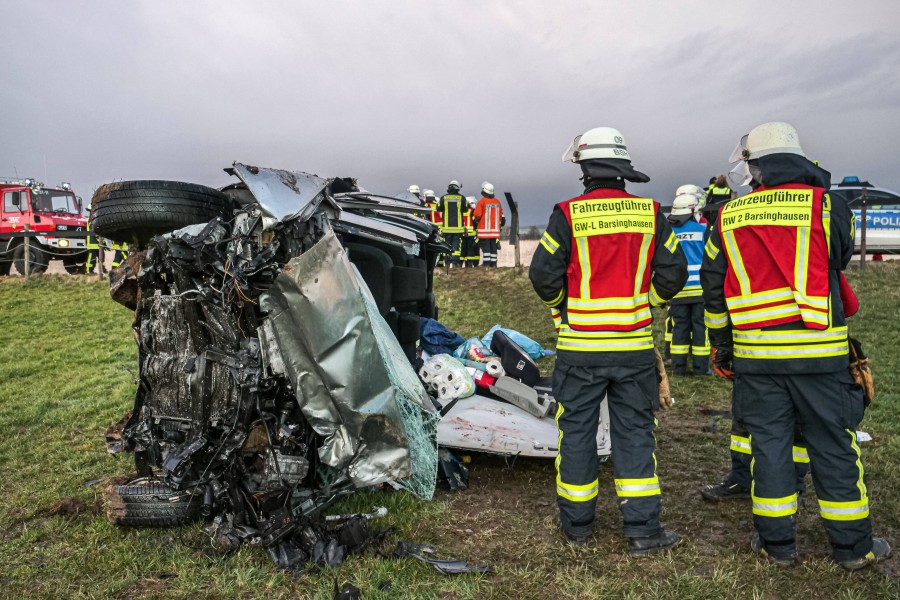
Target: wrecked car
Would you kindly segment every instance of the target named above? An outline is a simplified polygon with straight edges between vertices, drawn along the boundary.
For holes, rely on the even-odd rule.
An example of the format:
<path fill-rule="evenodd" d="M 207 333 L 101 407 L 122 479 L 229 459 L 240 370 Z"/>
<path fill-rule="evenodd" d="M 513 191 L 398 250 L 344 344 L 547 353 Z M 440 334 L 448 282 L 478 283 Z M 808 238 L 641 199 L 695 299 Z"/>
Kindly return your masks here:
<path fill-rule="evenodd" d="M 222 543 L 261 542 L 280 566 L 289 567 L 320 556 L 342 536 L 326 528 L 320 514 L 335 500 L 357 488 L 388 483 L 429 499 L 434 492 L 437 464 L 436 427 L 438 417 L 411 364 L 416 355 L 420 317 L 437 318 L 432 277 L 438 254 L 446 249 L 435 226 L 413 215 L 421 206 L 368 193 L 351 180 L 236 164 L 225 170 L 239 180 L 220 190 L 187 183 L 163 181 L 115 182 L 98 188 L 92 201 L 94 230 L 106 238 L 131 245 L 128 260 L 110 276 L 112 297 L 135 312 L 133 328 L 138 347 L 138 385 L 132 411 L 121 427 L 108 432 L 109 450 L 133 452 L 138 479 L 109 486 L 109 516 L 114 523 L 137 526 L 181 525 L 203 515 L 212 519 L 210 534 Z"/>

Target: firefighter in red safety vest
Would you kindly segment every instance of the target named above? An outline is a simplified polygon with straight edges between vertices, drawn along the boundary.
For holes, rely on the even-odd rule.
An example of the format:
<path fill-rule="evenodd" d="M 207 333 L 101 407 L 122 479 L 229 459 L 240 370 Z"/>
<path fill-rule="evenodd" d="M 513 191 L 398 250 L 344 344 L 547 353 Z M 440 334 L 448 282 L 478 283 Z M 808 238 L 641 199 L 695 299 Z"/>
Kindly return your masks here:
<path fill-rule="evenodd" d="M 572 544 L 584 544 L 592 533 L 598 487 L 597 433 L 602 399 L 608 399 L 616 492 L 631 556 L 643 556 L 672 548 L 680 537 L 660 525 L 661 493 L 655 458 L 655 410 L 660 407 L 650 306 L 663 304 L 681 290 L 688 278 L 686 259 L 670 226 L 654 201 L 626 193 L 625 182 L 649 182 L 649 177 L 633 168 L 622 133 L 609 127 L 598 127 L 576 138 L 562 159 L 578 163 L 583 173 L 584 194 L 557 204 L 532 259 L 529 276 L 537 295 L 549 306 L 558 332 L 556 368 L 553 377 L 553 392 L 558 403 L 559 453 L 556 462 L 558 503 L 563 533 Z"/>
<path fill-rule="evenodd" d="M 845 201 L 829 196 L 830 174 L 805 158 L 795 129 L 785 122 L 761 124 L 743 138 L 731 158 L 742 185 L 754 182 L 754 192 L 723 205 L 706 245 L 701 274 L 706 319 L 716 373 L 734 379 L 733 411 L 747 426 L 753 459 L 752 510 L 756 532 L 751 541 L 751 550 L 781 566 L 797 564 L 795 521 L 798 499 L 792 450 L 796 424 L 805 438 L 822 521 L 831 543 L 834 560 L 847 570 L 860 569 L 890 556 L 888 541 L 873 537 L 868 496 L 856 433 L 864 408 L 863 394 L 848 372 L 848 334 L 840 292 L 840 275 L 854 253 L 854 218 Z"/>
<path fill-rule="evenodd" d="M 448 186 L 446 194 L 441 197 L 438 204 L 442 219 L 441 231 L 445 240 L 452 250 L 451 254 L 445 257 L 445 264 L 457 267 L 461 265 L 461 244 L 464 231 L 463 214 L 467 207 L 466 200 L 460 193 L 461 185 L 457 180 L 452 180 Z"/>
<path fill-rule="evenodd" d="M 487 181 L 482 184 L 482 198 L 478 201 L 473 214 L 477 227 L 484 266 L 489 267 L 497 267 L 500 231 L 505 222 L 501 202 L 494 197 L 494 186 Z"/>

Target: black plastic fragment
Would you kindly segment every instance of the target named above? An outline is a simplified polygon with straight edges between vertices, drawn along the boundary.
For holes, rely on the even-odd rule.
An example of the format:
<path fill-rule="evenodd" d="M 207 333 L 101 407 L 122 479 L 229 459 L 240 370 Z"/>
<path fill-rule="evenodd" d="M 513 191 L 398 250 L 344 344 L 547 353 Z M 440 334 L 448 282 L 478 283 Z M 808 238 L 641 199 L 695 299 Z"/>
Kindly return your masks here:
<path fill-rule="evenodd" d="M 336 582 L 334 588 L 334 600 L 353 600 L 362 598 L 362 591 L 351 583 L 347 582 L 338 590 Z"/>
<path fill-rule="evenodd" d="M 487 566 L 471 565 L 467 562 L 462 560 L 442 560 L 424 556 L 422 554 L 435 554 L 435 549 L 431 546 L 408 542 L 400 541 L 395 549 L 394 556 L 399 558 L 406 557 L 411 557 L 431 565 L 440 573 L 446 575 L 452 575 L 468 573 L 477 573 L 484 574 L 492 572 L 492 566 Z"/>

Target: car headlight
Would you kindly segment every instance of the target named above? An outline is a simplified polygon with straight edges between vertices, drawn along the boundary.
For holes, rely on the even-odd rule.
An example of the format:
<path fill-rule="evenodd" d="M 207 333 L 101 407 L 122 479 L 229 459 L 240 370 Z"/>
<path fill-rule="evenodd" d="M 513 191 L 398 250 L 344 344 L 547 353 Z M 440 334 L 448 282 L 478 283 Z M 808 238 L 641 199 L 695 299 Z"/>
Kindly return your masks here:
<path fill-rule="evenodd" d="M 58 247 L 63 248 L 69 247 L 70 243 L 68 239 L 60 239 L 58 242 Z"/>

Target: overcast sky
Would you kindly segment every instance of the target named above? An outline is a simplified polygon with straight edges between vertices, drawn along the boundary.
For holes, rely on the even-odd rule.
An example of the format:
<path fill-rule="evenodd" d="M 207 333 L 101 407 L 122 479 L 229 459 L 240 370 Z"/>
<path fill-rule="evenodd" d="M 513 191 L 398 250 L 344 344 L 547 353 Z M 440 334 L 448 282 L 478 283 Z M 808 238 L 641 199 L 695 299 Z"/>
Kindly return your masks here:
<path fill-rule="evenodd" d="M 103 182 L 134 179 L 175 179 L 222 187 L 232 180 L 220 170 L 235 161 L 333 176 L 355 176 L 369 190 L 394 195 L 411 183 L 443 192 L 449 179 L 460 179 L 465 194 L 476 195 L 485 179 L 521 202 L 524 224 L 545 224 L 553 203 L 580 193 L 578 166 L 559 161 L 573 137 L 595 126 L 613 126 L 623 132 L 635 166 L 650 175 L 652 182 L 628 187 L 631 192 L 669 203 L 678 184 L 705 184 L 711 176 L 728 170 L 727 158 L 742 134 L 761 122 L 785 119 L 797 128 L 805 151 L 837 179 L 854 173 L 886 188 L 900 189 L 900 5 L 892 1 L 747 2 L 697 1 L 490 2 L 486 1 L 190 1 L 0 1 L 4 31 L 0 39 L 2 53 L 0 175 L 34 176 L 48 184 L 68 180 L 85 199 Z"/>

